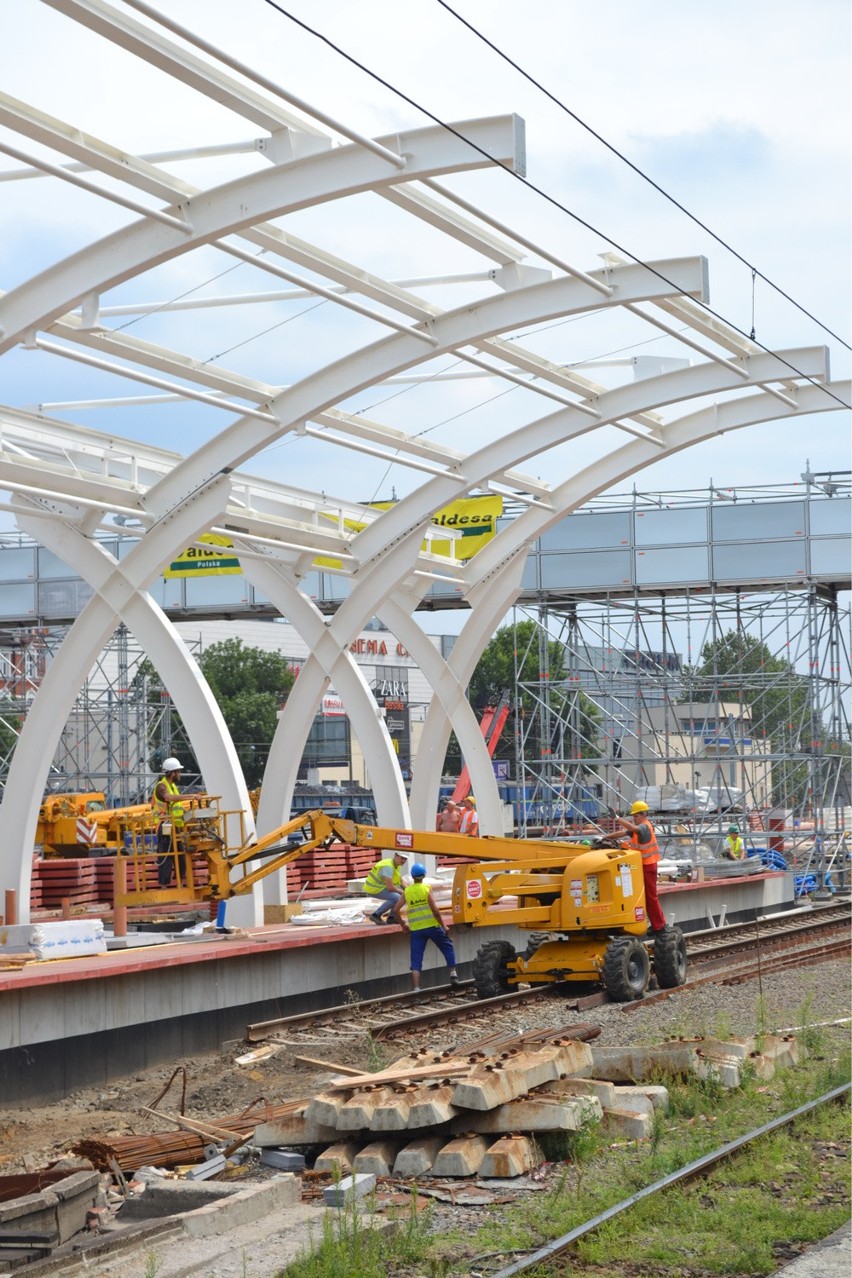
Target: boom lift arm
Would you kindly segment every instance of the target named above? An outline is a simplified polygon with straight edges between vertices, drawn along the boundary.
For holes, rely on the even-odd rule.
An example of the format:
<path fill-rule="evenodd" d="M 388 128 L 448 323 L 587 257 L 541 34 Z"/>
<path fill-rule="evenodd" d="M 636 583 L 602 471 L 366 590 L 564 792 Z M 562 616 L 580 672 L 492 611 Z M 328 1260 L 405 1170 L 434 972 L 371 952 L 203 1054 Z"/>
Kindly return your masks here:
<path fill-rule="evenodd" d="M 465 835 L 368 826 L 315 810 L 292 819 L 262 839 L 230 849 L 223 834 L 229 818 L 242 817 L 242 813 L 221 813 L 209 806 L 189 815 L 182 836 L 183 846 L 172 836 L 178 886 L 150 890 L 145 885 L 145 856 L 131 856 L 136 876 L 136 888 L 115 896 L 118 905 L 224 900 L 251 891 L 255 884 L 305 854 L 337 841 L 374 850 L 377 860 L 398 850 L 408 854 L 449 856 L 458 859 L 452 886 L 452 922 L 473 927 L 513 926 L 533 932 L 526 950 L 517 955 L 509 941 L 491 941 L 482 946 L 474 963 L 474 979 L 481 998 L 504 992 L 521 982 L 603 982 L 611 996 L 621 1002 L 641 996 L 651 977 L 651 960 L 642 939 L 647 931 L 642 863 L 639 851 L 615 839 L 598 839 L 594 844 L 492 837 L 471 840 Z M 663 988 L 684 983 L 687 953 L 681 932 L 674 929 L 654 939 L 654 969 Z M 210 882 L 194 883 L 193 855 L 206 856 Z"/>

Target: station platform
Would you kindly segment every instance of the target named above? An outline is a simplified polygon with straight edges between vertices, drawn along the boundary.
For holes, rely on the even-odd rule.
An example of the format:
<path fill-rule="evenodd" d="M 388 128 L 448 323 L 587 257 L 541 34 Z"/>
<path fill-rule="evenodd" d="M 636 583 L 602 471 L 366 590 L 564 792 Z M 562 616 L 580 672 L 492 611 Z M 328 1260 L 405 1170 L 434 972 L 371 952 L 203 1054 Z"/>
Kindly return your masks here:
<path fill-rule="evenodd" d="M 185 1060 L 217 1049 L 224 1041 L 244 1039 L 247 1024 L 342 1004 L 354 995 L 369 998 L 402 992 L 410 988 L 408 938 L 399 928 L 365 923 L 345 926 L 284 924 L 226 933 L 205 933 L 128 947 L 93 956 L 30 963 L 16 970 L 0 970 L 0 1074 L 4 1106 L 11 1107 L 61 1099 L 82 1086 L 103 1085 L 148 1066 Z M 790 873 L 768 872 L 701 883 L 660 884 L 660 899 L 668 921 L 688 932 L 765 916 L 795 907 L 794 880 Z M 486 929 L 458 928 L 452 932 L 460 973 L 467 976 L 476 953 L 485 940 L 507 940 L 518 950 L 525 948 L 528 934 L 509 924 Z M 443 960 L 430 946 L 423 975 L 424 987 L 445 982 Z"/>

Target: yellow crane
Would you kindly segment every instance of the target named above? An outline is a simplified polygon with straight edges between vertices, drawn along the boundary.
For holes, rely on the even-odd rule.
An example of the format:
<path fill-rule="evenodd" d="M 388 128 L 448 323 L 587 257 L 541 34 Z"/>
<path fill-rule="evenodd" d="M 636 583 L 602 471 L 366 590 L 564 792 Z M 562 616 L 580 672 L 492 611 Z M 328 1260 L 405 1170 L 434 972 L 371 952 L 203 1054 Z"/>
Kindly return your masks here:
<path fill-rule="evenodd" d="M 374 849 L 377 859 L 394 851 L 459 859 L 452 885 L 453 925 L 479 928 L 514 925 L 532 933 L 522 954 L 504 940 L 489 940 L 479 949 L 472 968 L 479 997 L 492 997 L 521 983 L 602 982 L 610 997 L 619 1002 L 641 997 L 653 974 L 662 989 L 685 983 L 686 949 L 682 931 L 674 927 L 648 940 L 641 856 L 631 845 L 613 837 L 583 843 L 488 836 L 474 840 L 462 835 L 363 825 L 317 810 L 301 814 L 262 839 L 229 848 L 225 833 L 229 820 L 242 829 L 242 813 L 219 812 L 214 799 L 188 815 L 181 848 L 173 838 L 176 884 L 171 888 L 146 889 L 144 864 L 151 856 L 139 852 L 127 858 L 134 884 L 115 898 L 118 905 L 219 901 L 250 892 L 256 883 L 308 852 L 339 842 Z M 192 859 L 200 853 L 206 858 L 209 882 L 195 882 Z"/>

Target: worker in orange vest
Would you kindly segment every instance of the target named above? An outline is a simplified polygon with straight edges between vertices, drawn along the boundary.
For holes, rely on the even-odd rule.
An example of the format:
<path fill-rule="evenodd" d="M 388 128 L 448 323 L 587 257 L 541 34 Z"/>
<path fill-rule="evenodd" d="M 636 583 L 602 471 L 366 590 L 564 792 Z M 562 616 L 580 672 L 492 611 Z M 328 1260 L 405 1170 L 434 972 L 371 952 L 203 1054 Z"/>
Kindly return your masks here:
<path fill-rule="evenodd" d="M 459 833 L 472 837 L 479 837 L 479 820 L 474 796 L 470 794 L 462 800 L 462 811 L 461 820 L 459 828 Z"/>
<path fill-rule="evenodd" d="M 646 907 L 652 935 L 666 931 L 666 921 L 659 900 L 657 882 L 657 865 L 660 859 L 660 853 L 656 833 L 647 815 L 649 808 L 645 802 L 638 800 L 631 805 L 631 815 L 635 820 L 623 817 L 616 817 L 616 822 L 630 832 L 632 844 L 641 854 L 646 903 Z"/>

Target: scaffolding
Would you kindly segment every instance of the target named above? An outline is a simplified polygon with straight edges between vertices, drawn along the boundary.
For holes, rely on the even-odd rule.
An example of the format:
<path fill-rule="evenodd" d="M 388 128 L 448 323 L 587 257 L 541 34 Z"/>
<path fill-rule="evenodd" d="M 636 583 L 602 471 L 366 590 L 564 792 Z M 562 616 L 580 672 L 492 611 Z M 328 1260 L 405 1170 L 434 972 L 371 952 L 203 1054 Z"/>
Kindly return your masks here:
<path fill-rule="evenodd" d="M 125 626 L 120 625 L 97 659 L 64 726 L 50 769 L 47 791 L 54 793 L 104 793 L 108 809 L 148 801 L 157 774 L 153 760 L 154 752 L 170 754 L 173 708 L 170 696 L 149 673 L 144 654 Z M 0 651 L 0 680 L 3 686 L 0 701 L 0 789 L 5 788 L 6 777 L 21 727 L 44 674 L 67 633 L 67 627 L 10 630 Z"/>
<path fill-rule="evenodd" d="M 537 656 L 538 679 L 518 679 L 515 700 L 515 769 L 522 794 L 520 834 L 542 826 L 556 836 L 576 833 L 579 826 L 606 824 L 613 812 L 624 813 L 635 798 L 647 800 L 671 846 L 717 852 L 732 819 L 751 846 L 779 852 L 805 876 L 813 872 L 820 888 L 833 870 L 845 883 L 850 831 L 850 615 L 831 586 L 763 590 L 708 590 L 561 599 L 513 610 L 513 624 L 533 620 L 516 655 L 518 672 Z"/>

